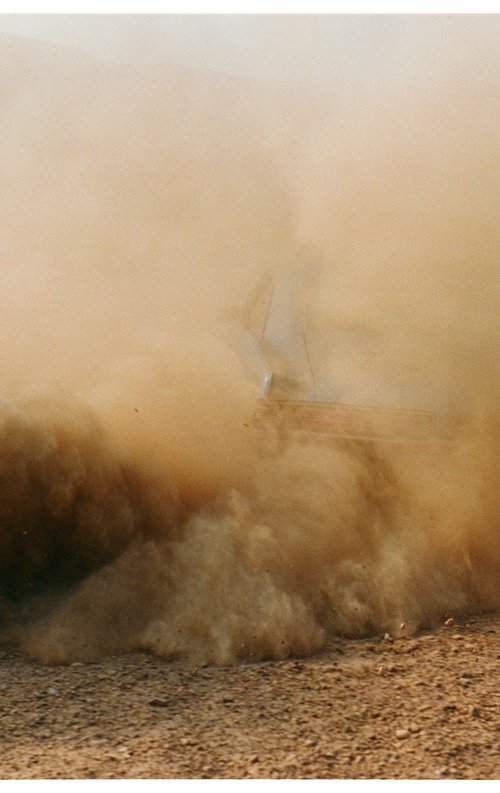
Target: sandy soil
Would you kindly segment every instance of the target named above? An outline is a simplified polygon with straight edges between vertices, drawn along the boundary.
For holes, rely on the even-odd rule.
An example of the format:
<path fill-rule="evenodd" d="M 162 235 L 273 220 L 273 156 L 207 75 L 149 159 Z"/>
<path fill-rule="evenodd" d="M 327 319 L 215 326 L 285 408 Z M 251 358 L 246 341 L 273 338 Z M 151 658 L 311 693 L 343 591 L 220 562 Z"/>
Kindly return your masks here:
<path fill-rule="evenodd" d="M 8 648 L 1 649 L 0 777 L 4 779 L 49 778 L 304 778 L 495 779 L 500 777 L 499 685 L 500 615 L 481 615 L 411 637 L 379 637 L 368 640 L 338 639 L 316 657 L 244 664 L 233 667 L 188 669 L 179 664 L 139 653 L 107 658 L 95 663 L 44 667 Z"/>

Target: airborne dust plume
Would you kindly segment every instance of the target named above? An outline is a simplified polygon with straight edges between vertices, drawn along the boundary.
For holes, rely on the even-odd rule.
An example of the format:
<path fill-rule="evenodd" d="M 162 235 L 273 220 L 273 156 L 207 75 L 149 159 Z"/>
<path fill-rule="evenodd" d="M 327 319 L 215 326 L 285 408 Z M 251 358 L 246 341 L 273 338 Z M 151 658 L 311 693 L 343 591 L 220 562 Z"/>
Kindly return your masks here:
<path fill-rule="evenodd" d="M 221 662 L 315 652 L 336 633 L 351 635 L 415 630 L 447 615 L 500 606 L 500 485 L 498 226 L 498 53 L 482 27 L 454 23 L 443 43 L 431 34 L 412 72 L 332 74 L 315 91 L 162 64 L 103 64 L 75 51 L 5 37 L 1 40 L 2 272 L 0 450 L 0 613 L 2 637 L 44 660 L 62 662 L 136 648 L 193 661 Z M 304 277 L 301 309 L 309 324 L 331 334 L 352 324 L 384 337 L 378 393 L 388 388 L 385 372 L 413 384 L 416 408 L 428 382 L 437 383 L 441 404 L 462 418 L 455 437 L 429 454 L 407 453 L 403 447 L 291 442 L 274 458 L 255 452 L 251 424 L 259 389 L 246 368 L 241 338 L 272 275 L 299 266 Z M 352 383 L 365 384 L 366 372 L 347 351 L 345 361 Z"/>

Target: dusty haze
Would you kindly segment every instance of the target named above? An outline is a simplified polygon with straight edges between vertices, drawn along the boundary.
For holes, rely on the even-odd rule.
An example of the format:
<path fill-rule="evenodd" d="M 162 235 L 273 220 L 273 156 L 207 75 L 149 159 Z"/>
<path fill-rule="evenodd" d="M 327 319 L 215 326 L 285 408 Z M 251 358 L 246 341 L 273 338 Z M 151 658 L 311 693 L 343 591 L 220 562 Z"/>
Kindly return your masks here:
<path fill-rule="evenodd" d="M 337 632 L 352 635 L 415 630 L 451 614 L 498 607 L 500 463 L 497 400 L 499 378 L 498 179 L 498 57 L 495 17 L 471 23 L 459 18 L 422 29 L 410 69 L 403 48 L 379 69 L 345 37 L 332 38 L 332 61 L 314 87 L 258 77 L 239 77 L 162 61 L 131 64 L 95 60 L 81 51 L 5 36 L 0 39 L 2 182 L 1 382 L 0 445 L 2 612 L 4 637 L 45 661 L 66 661 L 140 647 L 173 657 L 218 663 L 315 651 Z M 422 384 L 432 381 L 442 407 L 467 419 L 451 444 L 417 452 L 398 447 L 289 445 L 277 459 L 256 456 L 249 427 L 259 390 L 246 367 L 241 340 L 274 273 L 299 266 L 303 276 L 302 305 L 308 324 L 325 332 L 356 325 L 384 337 L 383 367 L 414 385 L 416 409 Z M 362 384 L 367 373 L 350 360 L 350 374 Z"/>

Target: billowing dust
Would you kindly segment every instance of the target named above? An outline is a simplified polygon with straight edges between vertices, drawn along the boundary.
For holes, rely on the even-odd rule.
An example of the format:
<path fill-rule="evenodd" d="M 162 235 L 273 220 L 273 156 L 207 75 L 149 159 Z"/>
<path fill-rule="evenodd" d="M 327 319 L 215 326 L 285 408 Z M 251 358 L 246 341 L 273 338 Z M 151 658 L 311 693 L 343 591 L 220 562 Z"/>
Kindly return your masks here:
<path fill-rule="evenodd" d="M 2 638 L 46 662 L 65 662 L 140 648 L 199 664 L 312 653 L 334 636 L 411 632 L 449 616 L 500 606 L 500 458 L 498 402 L 499 285 L 498 280 L 498 54 L 486 30 L 463 21 L 419 49 L 419 62 L 402 74 L 357 70 L 332 75 L 315 91 L 179 68 L 171 64 L 104 64 L 70 50 L 6 37 L 1 39 L 2 218 L 0 468 L 0 613 Z M 389 380 L 410 382 L 416 410 L 431 381 L 441 409 L 459 419 L 456 431 L 444 441 L 416 444 L 284 440 L 280 453 L 266 454 L 256 446 L 252 421 L 260 389 L 245 361 L 243 333 L 256 322 L 274 274 L 298 267 L 302 275 L 301 312 L 326 339 L 352 326 L 383 338 L 378 394 Z M 345 364 L 357 389 L 369 388 L 367 369 L 346 347 L 334 370 Z M 325 341 L 323 365 L 333 358 Z"/>

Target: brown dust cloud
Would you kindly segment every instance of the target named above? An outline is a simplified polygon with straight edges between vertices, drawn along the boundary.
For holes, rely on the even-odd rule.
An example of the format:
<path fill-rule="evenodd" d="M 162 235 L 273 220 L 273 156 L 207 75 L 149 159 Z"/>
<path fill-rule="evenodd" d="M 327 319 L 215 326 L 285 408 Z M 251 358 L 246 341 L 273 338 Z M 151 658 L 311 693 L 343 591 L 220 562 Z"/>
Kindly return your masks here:
<path fill-rule="evenodd" d="M 313 87 L 151 61 L 131 65 L 116 59 L 106 63 L 76 49 L 8 36 L 0 38 L 1 247 L 0 316 L 0 637 L 45 662 L 67 662 L 140 649 L 192 663 L 226 663 L 316 652 L 337 634 L 353 636 L 416 631 L 451 616 L 500 607 L 500 509 L 498 132 L 499 102 L 496 18 L 478 25 L 459 20 L 423 33 L 410 68 L 345 68 L 350 48 L 341 41 L 322 80 Z M 408 405 L 419 409 L 432 383 L 442 411 L 461 418 L 451 439 L 417 449 L 398 444 L 300 443 L 292 436 L 274 456 L 255 451 L 251 424 L 260 389 L 245 363 L 242 339 L 273 276 L 300 268 L 300 309 L 310 325 L 327 338 L 352 327 L 382 339 L 379 378 L 369 386 L 365 360 L 346 349 L 331 364 L 347 368 L 351 384 L 374 402 L 404 380 Z"/>

